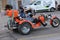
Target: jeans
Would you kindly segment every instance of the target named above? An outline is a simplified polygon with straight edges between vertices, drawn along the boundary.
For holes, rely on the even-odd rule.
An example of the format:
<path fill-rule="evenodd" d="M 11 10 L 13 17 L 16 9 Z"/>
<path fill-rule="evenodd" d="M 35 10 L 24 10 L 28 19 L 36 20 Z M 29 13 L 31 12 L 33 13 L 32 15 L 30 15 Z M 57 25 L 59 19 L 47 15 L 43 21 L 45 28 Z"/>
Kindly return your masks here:
<path fill-rule="evenodd" d="M 8 17 L 8 22 L 7 23 L 10 28 L 11 21 L 12 23 L 12 18 Z"/>

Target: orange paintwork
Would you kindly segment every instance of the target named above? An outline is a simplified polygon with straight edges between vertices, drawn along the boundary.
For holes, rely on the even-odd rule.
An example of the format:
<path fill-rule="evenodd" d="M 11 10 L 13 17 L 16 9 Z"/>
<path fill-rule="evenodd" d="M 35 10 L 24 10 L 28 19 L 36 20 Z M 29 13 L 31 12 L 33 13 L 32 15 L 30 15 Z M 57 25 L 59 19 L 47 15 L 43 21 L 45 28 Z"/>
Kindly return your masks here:
<path fill-rule="evenodd" d="M 21 20 L 20 19 L 19 24 L 25 23 L 23 22 L 27 22 L 31 24 L 32 28 L 37 28 L 41 26 L 40 22 L 39 22 L 35 24 L 34 24 L 31 22 L 27 20 Z"/>
<path fill-rule="evenodd" d="M 7 10 L 6 13 L 7 16 L 12 17 L 12 13 L 14 13 L 14 17 L 17 17 L 18 15 L 18 11 L 16 10 Z"/>
<path fill-rule="evenodd" d="M 54 15 L 50 21 L 50 24 L 52 24 L 52 20 L 57 17 L 55 16 Z"/>
<path fill-rule="evenodd" d="M 45 22 L 45 20 L 44 16 L 39 16 L 38 19 L 39 19 L 43 22 Z"/>
<path fill-rule="evenodd" d="M 16 18 L 15 17 L 15 20 L 18 24 L 20 20 Z"/>
<path fill-rule="evenodd" d="M 53 16 L 52 19 L 56 18 L 56 16 Z"/>
<path fill-rule="evenodd" d="M 25 23 L 23 22 L 27 22 L 30 23 L 33 29 L 38 28 L 41 26 L 41 23 L 39 22 L 35 24 L 34 24 L 31 22 L 27 20 L 22 19 L 22 20 L 15 19 L 17 23 L 18 22 L 20 24 Z M 39 16 L 39 20 L 40 18 L 43 23 L 45 20 L 43 16 Z"/>

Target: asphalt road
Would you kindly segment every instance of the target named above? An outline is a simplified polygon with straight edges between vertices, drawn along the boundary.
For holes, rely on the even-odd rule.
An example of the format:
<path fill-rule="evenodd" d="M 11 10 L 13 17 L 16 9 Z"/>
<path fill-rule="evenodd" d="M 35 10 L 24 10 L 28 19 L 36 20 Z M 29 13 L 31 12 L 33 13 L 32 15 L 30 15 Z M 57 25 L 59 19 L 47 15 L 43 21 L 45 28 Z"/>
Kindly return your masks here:
<path fill-rule="evenodd" d="M 32 33 L 28 35 L 22 35 L 18 33 L 13 33 L 15 32 L 10 31 L 6 28 L 3 26 L 5 25 L 7 21 L 7 17 L 5 16 L 1 16 L 0 14 L 0 40 L 60 40 L 60 25 L 58 28 L 54 28 L 49 25 L 46 27 L 39 29 L 35 29 L 37 30 L 32 31 Z M 60 18 L 60 11 L 55 11 L 57 12 L 42 12 L 44 13 L 49 14 L 52 13 L 50 14 L 55 15 Z M 40 13 L 37 13 L 36 17 L 40 15 Z"/>

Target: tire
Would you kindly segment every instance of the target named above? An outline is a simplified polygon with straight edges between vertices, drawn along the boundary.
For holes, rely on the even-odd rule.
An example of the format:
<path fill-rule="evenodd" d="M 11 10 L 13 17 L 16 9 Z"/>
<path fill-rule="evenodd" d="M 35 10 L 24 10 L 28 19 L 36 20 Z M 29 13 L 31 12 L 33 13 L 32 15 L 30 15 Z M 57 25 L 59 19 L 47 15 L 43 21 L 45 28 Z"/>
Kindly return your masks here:
<path fill-rule="evenodd" d="M 31 28 L 32 30 L 30 23 L 26 22 L 25 22 L 21 25 L 19 25 L 18 30 L 19 33 L 23 35 L 27 35 L 31 33 Z"/>
<path fill-rule="evenodd" d="M 50 10 L 50 12 L 54 12 L 55 10 L 56 9 L 52 7 Z"/>
<path fill-rule="evenodd" d="M 60 24 L 60 20 L 58 18 L 54 18 L 52 21 L 52 25 L 51 23 L 52 27 L 54 27 L 55 28 L 59 26 Z M 54 25 L 54 23 L 55 23 L 55 24 Z"/>

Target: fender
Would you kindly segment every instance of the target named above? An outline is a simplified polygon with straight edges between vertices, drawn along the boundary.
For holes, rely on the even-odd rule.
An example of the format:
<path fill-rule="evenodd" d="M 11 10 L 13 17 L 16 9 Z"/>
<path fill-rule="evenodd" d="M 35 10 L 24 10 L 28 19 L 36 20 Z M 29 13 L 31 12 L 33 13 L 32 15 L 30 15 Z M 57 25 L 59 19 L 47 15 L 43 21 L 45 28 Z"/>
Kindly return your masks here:
<path fill-rule="evenodd" d="M 54 16 L 50 19 L 50 23 L 52 26 L 53 19 L 58 17 Z"/>
<path fill-rule="evenodd" d="M 30 21 L 26 20 L 22 19 L 24 20 L 19 20 L 19 24 L 21 24 L 25 22 L 29 22 Z"/>
<path fill-rule="evenodd" d="M 32 26 L 30 27 L 34 28 L 34 26 L 30 21 L 26 20 L 22 19 L 24 20 L 20 20 L 19 23 L 19 25 L 24 24 L 22 23 L 27 22 Z"/>
<path fill-rule="evenodd" d="M 37 28 L 41 26 L 40 22 L 39 22 L 35 24 L 34 24 L 31 22 L 27 20 L 20 20 L 19 25 L 23 24 L 24 22 L 28 22 L 30 24 L 33 29 Z"/>
<path fill-rule="evenodd" d="M 51 20 L 52 19 L 57 18 L 56 16 L 52 16 Z"/>
<path fill-rule="evenodd" d="M 36 25 L 29 21 L 27 20 L 23 20 L 25 19 L 20 20 L 16 18 L 15 21 L 20 25 L 24 23 L 24 22 L 28 22 L 31 26 L 32 28 L 36 28 L 37 25 L 38 28 L 38 24 L 40 26 L 39 24 L 41 23 L 37 23 Z"/>
<path fill-rule="evenodd" d="M 18 24 L 22 24 L 24 22 L 30 22 L 27 20 L 16 18 L 15 18 L 15 20 Z"/>

